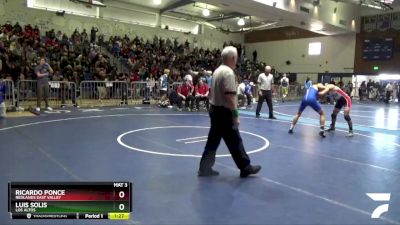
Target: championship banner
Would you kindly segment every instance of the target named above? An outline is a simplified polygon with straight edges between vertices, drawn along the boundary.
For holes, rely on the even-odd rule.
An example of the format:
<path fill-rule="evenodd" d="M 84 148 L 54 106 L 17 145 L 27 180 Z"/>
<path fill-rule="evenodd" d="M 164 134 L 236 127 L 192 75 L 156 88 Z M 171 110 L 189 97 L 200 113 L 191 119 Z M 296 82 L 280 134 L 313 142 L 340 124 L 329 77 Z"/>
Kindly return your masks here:
<path fill-rule="evenodd" d="M 397 13 L 393 13 L 392 15 L 392 19 L 391 26 L 393 29 L 400 30 L 400 14 L 398 11 Z"/>
<path fill-rule="evenodd" d="M 367 16 L 369 17 L 364 17 L 363 24 L 363 31 L 368 32 L 370 32 L 376 30 L 377 26 L 377 16 Z"/>
<path fill-rule="evenodd" d="M 377 29 L 381 31 L 387 31 L 390 27 L 392 16 L 392 14 L 384 14 L 382 15 L 378 15 L 377 24 Z"/>

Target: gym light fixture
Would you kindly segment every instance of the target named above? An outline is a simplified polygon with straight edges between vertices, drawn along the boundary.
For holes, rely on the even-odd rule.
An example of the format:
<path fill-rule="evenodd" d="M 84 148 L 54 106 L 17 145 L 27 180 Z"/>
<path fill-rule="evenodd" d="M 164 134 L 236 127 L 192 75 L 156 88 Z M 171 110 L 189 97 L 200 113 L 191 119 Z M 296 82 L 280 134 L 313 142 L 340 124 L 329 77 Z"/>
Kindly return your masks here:
<path fill-rule="evenodd" d="M 398 74 L 379 74 L 378 77 L 378 79 L 383 80 L 400 80 L 400 75 Z"/>
<path fill-rule="evenodd" d="M 206 7 L 205 10 L 204 8 L 202 12 L 203 16 L 208 17 L 210 14 L 210 9 L 209 11 Z"/>
<path fill-rule="evenodd" d="M 156 5 L 160 5 L 162 2 L 162 0 L 153 0 L 153 4 Z"/>
<path fill-rule="evenodd" d="M 244 26 L 245 24 L 245 22 L 243 18 L 240 18 L 237 23 L 239 26 Z"/>

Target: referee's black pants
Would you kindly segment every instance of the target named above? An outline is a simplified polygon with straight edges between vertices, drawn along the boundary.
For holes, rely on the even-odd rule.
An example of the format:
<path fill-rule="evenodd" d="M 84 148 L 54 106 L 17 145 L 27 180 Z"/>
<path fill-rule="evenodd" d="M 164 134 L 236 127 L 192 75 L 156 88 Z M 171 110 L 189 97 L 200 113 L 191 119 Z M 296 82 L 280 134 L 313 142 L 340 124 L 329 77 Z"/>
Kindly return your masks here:
<path fill-rule="evenodd" d="M 211 105 L 209 112 L 209 114 L 211 121 L 211 127 L 208 135 L 208 139 L 200 163 L 200 171 L 207 171 L 211 169 L 214 165 L 215 161 L 216 152 L 222 138 L 223 138 L 238 168 L 242 170 L 243 169 L 250 164 L 250 160 L 244 148 L 242 139 L 238 129 L 233 129 L 233 123 L 232 112 L 228 109 L 224 107 L 220 106 L 215 106 Z"/>
<path fill-rule="evenodd" d="M 272 91 L 270 90 L 261 90 L 262 94 L 263 95 L 259 95 L 259 97 L 256 111 L 256 115 L 259 116 L 264 100 L 266 100 L 269 110 L 269 118 L 272 118 L 273 116 L 273 112 L 272 95 Z"/>

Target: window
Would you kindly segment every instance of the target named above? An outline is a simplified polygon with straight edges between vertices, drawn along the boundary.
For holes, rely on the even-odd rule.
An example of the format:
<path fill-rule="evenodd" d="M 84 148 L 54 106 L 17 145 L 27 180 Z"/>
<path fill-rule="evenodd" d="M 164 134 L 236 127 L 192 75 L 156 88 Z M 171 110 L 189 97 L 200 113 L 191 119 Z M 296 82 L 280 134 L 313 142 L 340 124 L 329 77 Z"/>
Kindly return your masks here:
<path fill-rule="evenodd" d="M 316 42 L 312 43 L 309 43 L 309 47 L 308 54 L 311 55 L 320 55 L 321 53 L 321 42 Z"/>

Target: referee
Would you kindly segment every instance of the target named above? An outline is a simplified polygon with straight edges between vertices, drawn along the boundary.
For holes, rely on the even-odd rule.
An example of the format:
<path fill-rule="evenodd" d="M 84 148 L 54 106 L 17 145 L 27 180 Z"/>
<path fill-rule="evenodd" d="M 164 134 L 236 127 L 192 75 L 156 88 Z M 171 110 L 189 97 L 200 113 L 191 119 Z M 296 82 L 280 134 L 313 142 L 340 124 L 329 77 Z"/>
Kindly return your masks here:
<path fill-rule="evenodd" d="M 211 127 L 208 135 L 208 139 L 200 163 L 200 167 L 198 173 L 199 176 L 216 176 L 220 173 L 212 169 L 215 162 L 216 152 L 222 137 L 223 138 L 237 166 L 240 170 L 240 177 L 245 177 L 260 172 L 261 166 L 253 166 L 250 164 L 250 160 L 245 150 L 238 128 L 240 123 L 238 115 L 237 106 L 236 88 L 235 75 L 233 70 L 236 66 L 238 53 L 236 48 L 231 46 L 226 46 L 221 53 L 222 57 L 223 65 L 221 65 L 215 70 L 211 87 L 210 96 L 210 102 L 211 106 L 209 112 L 211 123 Z"/>
<path fill-rule="evenodd" d="M 265 69 L 265 73 L 261 73 L 258 78 L 259 93 L 259 97 L 256 112 L 256 117 L 258 118 L 260 117 L 260 113 L 264 99 L 265 99 L 268 105 L 269 111 L 269 119 L 277 119 L 273 115 L 272 93 L 273 76 L 271 73 L 271 67 L 266 65 Z"/>

